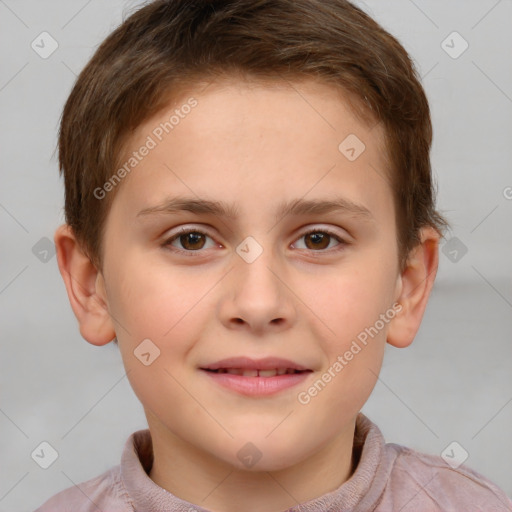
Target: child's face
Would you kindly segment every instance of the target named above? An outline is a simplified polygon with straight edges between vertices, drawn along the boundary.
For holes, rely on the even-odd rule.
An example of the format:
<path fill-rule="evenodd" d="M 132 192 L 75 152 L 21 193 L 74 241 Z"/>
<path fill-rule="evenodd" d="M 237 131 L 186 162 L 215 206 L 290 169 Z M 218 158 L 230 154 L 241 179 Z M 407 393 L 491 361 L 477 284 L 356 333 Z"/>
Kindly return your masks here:
<path fill-rule="evenodd" d="M 255 469 L 272 470 L 286 467 L 329 448 L 342 438 L 351 439 L 355 417 L 366 401 L 377 381 L 394 304 L 401 292 L 392 191 L 385 177 L 383 131 L 380 125 L 370 129 L 357 120 L 328 86 L 312 83 L 278 88 L 254 87 L 237 81 L 193 91 L 136 130 L 124 160 L 136 150 L 141 159 L 121 184 L 107 220 L 104 242 L 104 278 L 108 308 L 131 385 L 144 407 L 153 435 L 170 442 L 179 440 L 240 468 L 245 467 L 239 451 L 249 441 L 263 454 Z M 203 369 L 227 358 L 282 358 L 309 370 L 298 377 L 278 376 L 271 378 L 278 389 L 266 395 L 242 386 L 252 377 L 212 373 Z M 233 218 L 207 212 L 139 213 L 177 197 L 222 203 L 233 213 Z M 342 198 L 368 210 L 367 215 L 334 210 L 278 216 L 281 205 L 302 202 L 336 201 Z M 177 110 L 182 114 L 169 133 L 156 129 Z M 144 365 L 134 351 L 148 363 L 156 355 L 151 344 L 136 348 L 147 338 L 161 351 L 153 363 Z M 180 229 L 203 233 L 168 241 Z M 375 326 L 365 345 L 360 334 Z M 153 146 L 148 136 L 156 143 L 143 158 L 139 148 Z M 180 110 L 191 96 L 198 105 Z M 367 147 L 358 157 L 361 148 L 354 135 Z M 339 144 L 351 136 L 340 151 Z M 304 235 L 311 228 L 317 234 Z"/>

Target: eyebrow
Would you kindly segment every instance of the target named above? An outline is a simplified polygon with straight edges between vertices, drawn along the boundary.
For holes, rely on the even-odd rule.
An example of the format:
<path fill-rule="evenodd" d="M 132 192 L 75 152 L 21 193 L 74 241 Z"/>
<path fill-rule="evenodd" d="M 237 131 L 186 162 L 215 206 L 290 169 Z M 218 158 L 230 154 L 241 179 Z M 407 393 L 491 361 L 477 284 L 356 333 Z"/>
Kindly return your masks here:
<path fill-rule="evenodd" d="M 281 203 L 277 208 L 275 217 L 276 221 L 285 216 L 296 216 L 312 214 L 325 214 L 338 212 L 350 215 L 363 221 L 375 222 L 375 218 L 370 211 L 364 206 L 342 197 L 337 197 L 330 200 L 310 200 L 298 199 Z M 231 205 L 224 202 L 188 197 L 172 197 L 160 204 L 142 209 L 136 217 L 161 214 L 170 214 L 187 211 L 197 214 L 210 214 L 229 219 L 235 219 L 239 214 L 238 205 Z"/>

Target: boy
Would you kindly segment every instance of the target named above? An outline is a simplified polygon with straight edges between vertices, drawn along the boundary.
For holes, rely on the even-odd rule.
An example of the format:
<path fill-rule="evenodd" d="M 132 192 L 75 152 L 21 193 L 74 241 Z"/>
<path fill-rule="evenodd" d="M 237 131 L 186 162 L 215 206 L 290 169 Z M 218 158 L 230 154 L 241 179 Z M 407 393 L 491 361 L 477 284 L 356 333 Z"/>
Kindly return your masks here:
<path fill-rule="evenodd" d="M 377 381 L 386 342 L 398 348 L 410 345 L 419 327 L 437 271 L 439 240 L 447 223 L 435 209 L 429 155 L 432 134 L 428 102 L 404 47 L 363 12 L 345 0 L 157 0 L 138 10 L 107 38 L 80 75 L 64 108 L 59 139 L 59 161 L 65 180 L 66 223 L 55 231 L 59 267 L 83 337 L 94 345 L 117 342 L 130 383 L 144 407 L 149 429 L 135 432 L 126 442 L 120 465 L 94 479 L 60 492 L 37 511 L 214 511 L 218 512 L 339 511 L 511 511 L 512 502 L 489 480 L 465 466 L 450 467 L 441 457 L 423 454 L 395 444 L 386 444 L 377 426 L 359 412 Z"/>

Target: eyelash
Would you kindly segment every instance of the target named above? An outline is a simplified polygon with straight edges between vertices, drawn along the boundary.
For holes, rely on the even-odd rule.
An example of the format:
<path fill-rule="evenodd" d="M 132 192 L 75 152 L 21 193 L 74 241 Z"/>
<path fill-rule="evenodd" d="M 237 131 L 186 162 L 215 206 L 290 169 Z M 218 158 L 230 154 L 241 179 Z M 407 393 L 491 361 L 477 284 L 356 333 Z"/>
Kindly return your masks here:
<path fill-rule="evenodd" d="M 199 229 L 183 228 L 166 240 L 161 247 L 165 247 L 174 252 L 180 253 L 186 256 L 194 256 L 194 253 L 205 252 L 201 249 L 194 251 L 174 248 L 171 244 L 181 236 L 192 233 L 201 234 L 213 239 L 208 233 Z M 313 228 L 301 234 L 299 239 L 314 233 L 319 233 L 326 234 L 335 239 L 339 242 L 339 247 L 332 249 L 324 249 L 316 251 L 314 250 L 308 250 L 313 253 L 332 252 L 336 252 L 344 249 L 345 246 L 349 245 L 349 242 L 348 242 L 332 231 L 328 229 L 323 229 Z"/>

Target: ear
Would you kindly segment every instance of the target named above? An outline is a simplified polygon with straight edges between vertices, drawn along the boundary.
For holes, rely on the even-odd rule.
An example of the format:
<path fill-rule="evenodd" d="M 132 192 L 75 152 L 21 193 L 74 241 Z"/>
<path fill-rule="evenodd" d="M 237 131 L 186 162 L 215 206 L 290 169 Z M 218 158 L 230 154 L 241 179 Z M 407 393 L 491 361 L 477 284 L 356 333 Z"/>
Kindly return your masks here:
<path fill-rule="evenodd" d="M 70 304 L 78 321 L 81 335 L 90 343 L 94 345 L 104 345 L 113 340 L 116 336 L 108 310 L 106 293 L 103 276 L 94 266 L 90 260 L 82 251 L 72 229 L 67 223 L 57 228 L 54 238 L 59 269 L 65 284 Z"/>
<path fill-rule="evenodd" d="M 411 344 L 419 328 L 436 277 L 439 260 L 439 233 L 431 227 L 425 227 L 420 230 L 420 243 L 412 249 L 409 255 L 406 267 L 398 279 L 397 284 L 398 291 L 396 301 L 401 304 L 402 309 L 390 322 L 387 335 L 387 342 L 398 348 L 404 348 Z"/>

